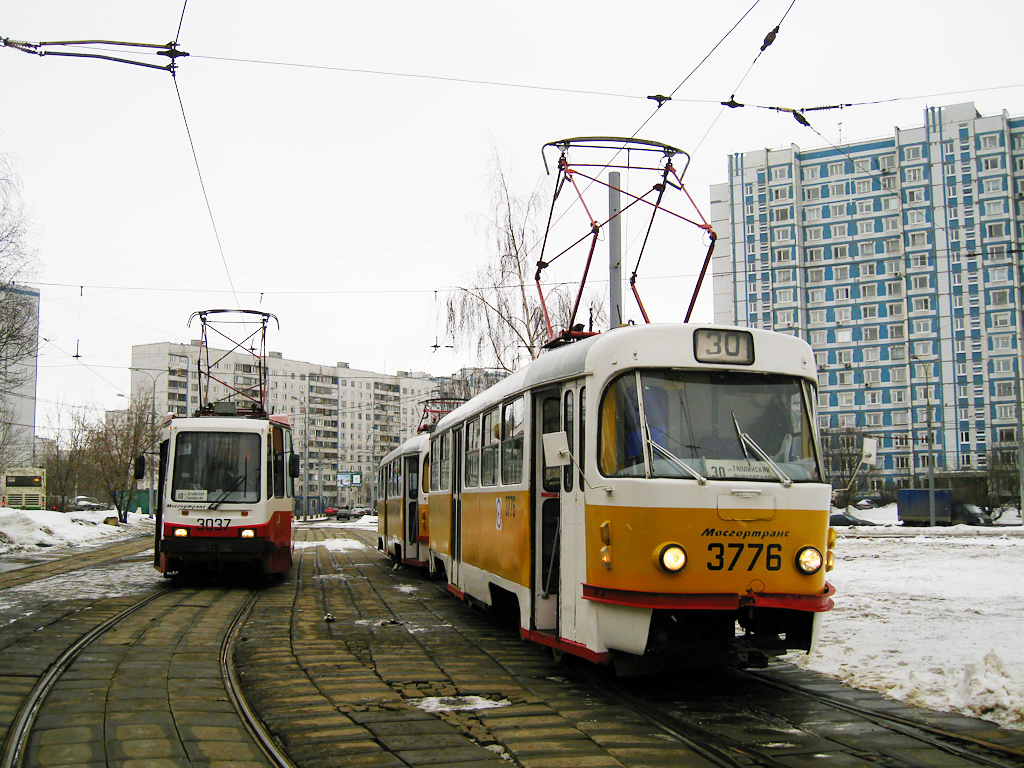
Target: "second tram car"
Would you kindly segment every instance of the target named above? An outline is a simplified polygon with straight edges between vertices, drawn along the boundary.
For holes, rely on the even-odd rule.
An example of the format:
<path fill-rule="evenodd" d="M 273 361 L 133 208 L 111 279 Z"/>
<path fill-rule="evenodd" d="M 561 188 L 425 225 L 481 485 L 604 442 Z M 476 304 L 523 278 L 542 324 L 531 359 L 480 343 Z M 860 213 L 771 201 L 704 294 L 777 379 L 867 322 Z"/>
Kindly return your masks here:
<path fill-rule="evenodd" d="M 622 671 L 712 663 L 758 666 L 785 650 L 810 650 L 821 615 L 832 607 L 833 589 L 824 576 L 832 566 L 835 532 L 829 528 L 830 486 L 823 482 L 815 414 L 816 373 L 811 347 L 798 338 L 759 330 L 689 325 L 644 325 L 618 328 L 553 350 L 441 419 L 430 437 L 429 472 L 420 463 L 418 477 L 428 476 L 428 552 L 414 556 L 447 580 L 451 592 L 466 600 L 517 612 L 522 637 L 595 662 L 614 662 Z M 421 437 L 394 452 L 424 463 Z M 400 457 L 393 454 L 382 469 L 385 486 Z M 384 515 L 383 531 L 397 521 L 397 501 Z M 397 484 L 385 503 L 398 499 Z M 395 557 L 391 542 L 381 547 Z"/>
<path fill-rule="evenodd" d="M 428 562 L 429 523 L 427 515 L 428 505 L 426 479 L 429 473 L 429 434 L 420 434 L 406 441 L 383 458 L 378 475 L 378 549 L 386 552 L 398 562 L 419 567 L 426 567 Z"/>
<path fill-rule="evenodd" d="M 268 575 L 290 570 L 292 563 L 291 533 L 294 499 L 294 479 L 298 474 L 298 456 L 292 452 L 290 424 L 286 415 L 226 415 L 226 408 L 220 408 L 221 414 L 169 419 L 160 446 L 154 566 L 167 576 L 213 571 L 229 571 L 250 565 Z"/>

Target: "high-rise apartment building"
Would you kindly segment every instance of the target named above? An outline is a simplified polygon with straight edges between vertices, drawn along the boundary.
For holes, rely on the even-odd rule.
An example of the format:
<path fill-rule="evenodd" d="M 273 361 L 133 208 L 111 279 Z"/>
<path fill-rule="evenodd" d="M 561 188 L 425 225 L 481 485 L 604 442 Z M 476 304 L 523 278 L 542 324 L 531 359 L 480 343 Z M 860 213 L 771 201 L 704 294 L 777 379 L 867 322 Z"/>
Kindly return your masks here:
<path fill-rule="evenodd" d="M 879 438 L 879 470 L 870 476 L 873 491 L 906 485 L 927 472 L 979 476 L 999 462 L 1016 464 L 1020 434 L 1021 244 L 1024 234 L 1024 118 L 979 115 L 972 103 L 925 109 L 923 126 L 895 130 L 891 136 L 805 150 L 799 147 L 738 153 L 729 157 L 729 182 L 711 187 L 713 226 L 719 237 L 713 261 L 715 322 L 770 329 L 802 337 L 812 345 L 819 373 L 819 419 L 825 437 L 843 438 L 851 448 L 865 434 Z"/>
<path fill-rule="evenodd" d="M 45 452 L 37 447 L 35 435 L 38 367 L 38 344 L 40 291 L 20 284 L 0 286 L 0 310 L 3 314 L 5 331 L 11 335 L 10 343 L 4 350 L 16 359 L 2 361 L 6 369 L 5 378 L 10 389 L 0 394 L 0 417 L 3 423 L 0 428 L 0 458 L 4 465 L 1 469 L 23 466 L 42 466 Z"/>
<path fill-rule="evenodd" d="M 381 457 L 415 434 L 421 418 L 423 401 L 438 391 L 440 381 L 424 373 L 400 372 L 390 375 L 350 368 L 346 362 L 332 366 L 285 359 L 278 352 L 267 353 L 269 379 L 267 396 L 269 412 L 288 415 L 292 424 L 296 450 L 300 452 L 302 469 L 298 490 L 310 512 L 328 506 L 356 506 L 370 503 L 376 466 Z M 198 340 L 188 344 L 158 343 L 132 346 L 132 397 L 155 395 L 154 418 L 162 422 L 165 415 L 190 416 L 201 404 L 198 370 L 200 346 Z M 244 390 L 259 384 L 250 353 L 210 350 L 215 377 L 234 388 Z M 209 400 L 239 400 L 227 386 L 210 382 Z"/>

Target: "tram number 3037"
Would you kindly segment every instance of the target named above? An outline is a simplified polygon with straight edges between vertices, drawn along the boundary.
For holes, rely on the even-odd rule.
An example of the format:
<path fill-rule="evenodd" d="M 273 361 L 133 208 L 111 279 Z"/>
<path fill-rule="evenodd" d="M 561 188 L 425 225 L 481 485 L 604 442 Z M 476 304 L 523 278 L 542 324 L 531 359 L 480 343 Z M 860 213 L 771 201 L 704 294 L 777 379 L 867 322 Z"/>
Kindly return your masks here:
<path fill-rule="evenodd" d="M 781 552 L 782 548 L 780 544 L 772 544 L 766 545 L 755 543 L 746 544 L 740 543 L 730 543 L 726 545 L 719 543 L 712 543 L 707 546 L 711 558 L 707 565 L 708 570 L 716 571 L 723 570 L 734 571 L 738 564 L 742 570 L 744 563 L 740 561 L 746 549 L 749 561 L 746 565 L 747 572 L 753 570 L 764 552 L 765 556 L 765 566 L 768 571 L 779 571 L 782 566 Z"/>
<path fill-rule="evenodd" d="M 230 518 L 200 518 L 196 520 L 198 529 L 222 529 L 227 528 L 230 522 Z"/>

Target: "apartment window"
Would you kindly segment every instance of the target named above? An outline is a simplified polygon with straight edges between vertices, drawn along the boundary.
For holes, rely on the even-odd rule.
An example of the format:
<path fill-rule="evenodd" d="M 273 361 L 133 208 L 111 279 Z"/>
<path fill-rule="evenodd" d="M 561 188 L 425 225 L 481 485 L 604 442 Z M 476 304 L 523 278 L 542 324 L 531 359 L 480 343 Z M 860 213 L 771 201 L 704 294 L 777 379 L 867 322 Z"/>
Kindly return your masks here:
<path fill-rule="evenodd" d="M 792 227 L 784 226 L 776 229 L 773 234 L 775 241 L 787 241 L 793 239 L 793 234 Z"/>
<path fill-rule="evenodd" d="M 914 275 L 911 279 L 912 289 L 916 290 L 930 288 L 931 286 L 931 282 L 930 275 Z"/>
<path fill-rule="evenodd" d="M 816 221 L 821 219 L 821 207 L 810 207 L 804 209 L 804 215 L 805 221 Z"/>
<path fill-rule="evenodd" d="M 931 311 L 931 302 L 930 297 L 920 297 L 913 299 L 913 308 L 914 312 Z"/>
<path fill-rule="evenodd" d="M 820 177 L 820 167 L 815 165 L 804 167 L 802 171 L 803 177 L 806 180 L 816 179 Z"/>
<path fill-rule="evenodd" d="M 825 293 L 824 289 L 808 290 L 808 304 L 820 304 L 825 302 Z"/>
<path fill-rule="evenodd" d="M 794 301 L 793 294 L 793 289 L 779 289 L 776 294 L 776 300 L 780 303 L 788 303 Z"/>
<path fill-rule="evenodd" d="M 787 186 L 788 187 L 779 187 L 771 189 L 771 201 L 787 200 L 791 198 L 791 188 Z"/>
<path fill-rule="evenodd" d="M 816 200 L 820 199 L 821 196 L 819 187 L 808 187 L 803 190 L 804 201 Z"/>
<path fill-rule="evenodd" d="M 842 392 L 838 394 L 837 403 L 839 407 L 851 407 L 855 405 L 855 397 L 853 392 Z"/>
<path fill-rule="evenodd" d="M 857 224 L 857 234 L 861 236 L 873 234 L 874 232 L 874 222 L 869 220 L 870 221 L 859 221 Z"/>
<path fill-rule="evenodd" d="M 992 149 L 998 147 L 998 136 L 994 134 L 989 134 L 980 137 L 980 148 L 985 149 Z"/>
<path fill-rule="evenodd" d="M 819 262 L 823 260 L 823 249 L 819 247 L 817 248 L 809 248 L 805 250 L 805 258 L 807 262 Z"/>
<path fill-rule="evenodd" d="M 1012 338 L 1009 336 L 994 336 L 990 338 L 990 349 L 995 350 L 1010 350 L 1012 347 Z"/>
<path fill-rule="evenodd" d="M 985 225 L 986 236 L 991 238 L 1004 237 L 1008 235 L 1007 224 L 1003 222 L 997 222 L 995 223 L 990 223 Z"/>
<path fill-rule="evenodd" d="M 925 193 L 924 188 L 916 188 L 914 189 L 910 189 L 906 191 L 906 200 L 908 204 L 917 204 L 925 202 Z"/>
<path fill-rule="evenodd" d="M 835 238 L 843 238 L 847 237 L 847 233 L 848 229 L 847 224 L 843 223 L 844 224 L 833 224 L 831 227 L 831 236 Z"/>
<path fill-rule="evenodd" d="M 771 169 L 771 177 L 773 181 L 787 179 L 789 178 L 789 166 L 779 166 Z"/>
<path fill-rule="evenodd" d="M 875 326 L 868 326 L 861 329 L 861 338 L 865 341 L 873 341 L 878 339 L 878 328 Z"/>
<path fill-rule="evenodd" d="M 825 324 L 827 318 L 827 312 L 824 310 L 813 310 L 808 313 L 809 323 L 815 325 Z"/>
<path fill-rule="evenodd" d="M 924 319 L 915 319 L 913 322 L 913 334 L 928 334 L 932 333 L 932 318 L 926 318 Z"/>
<path fill-rule="evenodd" d="M 879 170 L 893 170 L 896 166 L 895 154 L 891 155 L 886 155 L 878 157 Z"/>
<path fill-rule="evenodd" d="M 863 350 L 863 362 L 868 363 L 877 363 L 880 358 L 880 350 L 877 348 L 868 348 Z"/>
<path fill-rule="evenodd" d="M 827 343 L 828 339 L 827 331 L 812 331 L 810 334 L 810 343 L 813 345 L 819 345 Z"/>
<path fill-rule="evenodd" d="M 877 297 L 877 285 L 872 283 L 870 284 L 865 284 L 860 287 L 860 298 L 873 298 Z"/>
<path fill-rule="evenodd" d="M 774 221 L 779 222 L 784 222 L 792 219 L 792 213 L 791 209 L 787 207 L 788 208 L 781 208 L 773 209 L 772 213 Z"/>
<path fill-rule="evenodd" d="M 908 239 L 910 247 L 923 247 L 928 245 L 928 232 L 916 232 L 910 234 Z"/>
<path fill-rule="evenodd" d="M 793 261 L 793 250 L 790 248 L 780 248 L 775 250 L 775 260 L 780 263 L 791 262 Z"/>
<path fill-rule="evenodd" d="M 906 169 L 904 173 L 904 181 L 907 183 L 911 183 L 918 182 L 923 180 L 923 169 L 920 167 Z"/>
<path fill-rule="evenodd" d="M 890 282 L 886 284 L 886 294 L 890 296 L 903 295 L 903 282 Z M 897 305 L 890 305 L 891 308 Z"/>
<path fill-rule="evenodd" d="M 996 267 L 989 269 L 989 282 L 1006 282 L 1008 279 L 1008 267 Z"/>
<path fill-rule="evenodd" d="M 845 280 L 849 279 L 849 266 L 837 266 L 833 268 L 833 280 Z"/>
<path fill-rule="evenodd" d="M 780 269 L 775 272 L 776 283 L 786 283 L 794 281 L 794 270 L 790 269 Z"/>
<path fill-rule="evenodd" d="M 997 155 L 992 156 L 981 158 L 981 170 L 986 171 L 997 170 L 1002 168 L 1001 156 Z"/>
<path fill-rule="evenodd" d="M 885 253 L 898 253 L 900 250 L 900 243 L 898 239 L 886 239 L 883 245 L 883 249 Z"/>
<path fill-rule="evenodd" d="M 1013 371 L 1013 358 L 1006 357 L 1002 358 L 997 358 L 992 361 L 992 369 L 994 373 L 1009 373 Z"/>
<path fill-rule="evenodd" d="M 805 229 L 805 239 L 809 241 L 820 241 L 823 237 L 823 229 L 820 227 L 809 227 Z"/>
<path fill-rule="evenodd" d="M 922 155 L 921 154 L 921 146 L 909 146 L 904 148 L 904 160 L 920 160 Z"/>
<path fill-rule="evenodd" d="M 834 290 L 834 297 L 836 301 L 846 301 L 850 299 L 850 287 L 836 287 Z"/>
<path fill-rule="evenodd" d="M 878 314 L 878 309 L 876 305 L 870 305 L 866 306 L 861 306 L 861 319 L 873 319 L 877 318 Z"/>
<path fill-rule="evenodd" d="M 817 283 L 824 282 L 824 269 L 818 268 L 808 270 L 808 283 Z"/>
<path fill-rule="evenodd" d="M 1004 306 L 1010 304 L 1010 292 L 1007 290 L 994 290 L 989 293 L 991 306 Z"/>
<path fill-rule="evenodd" d="M 828 176 L 834 176 L 843 175 L 845 171 L 844 163 L 832 163 L 828 165 Z"/>
<path fill-rule="evenodd" d="M 843 308 L 836 308 L 834 312 L 836 323 L 848 323 L 851 318 L 851 310 L 848 306 Z"/>
<path fill-rule="evenodd" d="M 850 365 L 853 361 L 853 351 L 849 349 L 844 350 L 836 350 L 836 360 L 837 364 Z"/>
<path fill-rule="evenodd" d="M 908 225 L 921 224 L 926 223 L 926 216 L 924 211 L 912 210 L 907 212 L 906 216 Z"/>
<path fill-rule="evenodd" d="M 858 200 L 856 203 L 856 211 L 858 215 L 865 215 L 873 213 L 873 200 Z"/>
<path fill-rule="evenodd" d="M 895 231 L 899 230 L 899 219 L 895 217 L 888 217 L 883 220 L 883 231 Z"/>
<path fill-rule="evenodd" d="M 834 197 L 838 197 L 847 194 L 846 189 L 846 183 L 837 183 L 835 184 L 829 184 L 829 190 L 830 196 Z"/>
<path fill-rule="evenodd" d="M 987 178 L 982 181 L 982 188 L 985 193 L 989 193 L 1002 192 L 1004 188 L 1003 185 L 1003 179 L 999 176 L 994 178 Z"/>

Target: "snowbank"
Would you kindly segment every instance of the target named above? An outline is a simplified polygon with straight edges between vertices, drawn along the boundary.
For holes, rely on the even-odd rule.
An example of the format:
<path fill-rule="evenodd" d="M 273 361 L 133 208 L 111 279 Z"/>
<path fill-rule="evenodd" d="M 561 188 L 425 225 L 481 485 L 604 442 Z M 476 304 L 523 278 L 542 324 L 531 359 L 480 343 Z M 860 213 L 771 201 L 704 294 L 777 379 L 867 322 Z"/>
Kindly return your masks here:
<path fill-rule="evenodd" d="M 63 513 L 45 510 L 24 511 L 10 508 L 0 508 L 0 555 L 23 551 L 37 551 L 42 548 L 99 545 L 140 535 L 153 533 L 153 519 L 143 514 L 129 513 L 127 523 L 114 526 L 103 523 L 106 518 L 118 518 L 115 509 Z"/>

